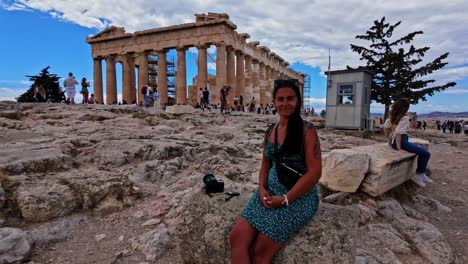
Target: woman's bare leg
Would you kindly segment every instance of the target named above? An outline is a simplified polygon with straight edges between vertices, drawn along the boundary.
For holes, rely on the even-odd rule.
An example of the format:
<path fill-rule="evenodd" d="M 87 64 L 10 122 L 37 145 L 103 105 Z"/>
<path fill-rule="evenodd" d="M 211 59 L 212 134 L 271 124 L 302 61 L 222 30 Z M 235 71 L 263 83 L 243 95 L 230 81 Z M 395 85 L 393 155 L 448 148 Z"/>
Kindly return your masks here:
<path fill-rule="evenodd" d="M 258 231 L 248 222 L 240 216 L 237 222 L 231 231 L 230 237 L 231 255 L 231 264 L 247 264 L 251 263 L 249 251 L 252 243 L 255 239 L 258 233 Z"/>
<path fill-rule="evenodd" d="M 253 264 L 267 264 L 271 263 L 276 253 L 285 245 L 275 241 L 261 233 L 259 233 L 254 243 L 253 256 Z"/>

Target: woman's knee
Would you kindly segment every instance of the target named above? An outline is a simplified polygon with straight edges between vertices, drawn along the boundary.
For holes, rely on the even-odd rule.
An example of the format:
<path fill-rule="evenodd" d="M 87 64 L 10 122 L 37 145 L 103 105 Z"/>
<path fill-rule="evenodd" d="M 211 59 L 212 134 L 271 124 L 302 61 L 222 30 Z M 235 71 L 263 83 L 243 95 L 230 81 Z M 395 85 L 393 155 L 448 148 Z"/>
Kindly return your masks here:
<path fill-rule="evenodd" d="M 250 230 L 249 226 L 247 226 L 240 221 L 231 229 L 229 240 L 230 240 L 231 247 L 249 247 L 251 242 L 252 241 L 255 234 Z"/>

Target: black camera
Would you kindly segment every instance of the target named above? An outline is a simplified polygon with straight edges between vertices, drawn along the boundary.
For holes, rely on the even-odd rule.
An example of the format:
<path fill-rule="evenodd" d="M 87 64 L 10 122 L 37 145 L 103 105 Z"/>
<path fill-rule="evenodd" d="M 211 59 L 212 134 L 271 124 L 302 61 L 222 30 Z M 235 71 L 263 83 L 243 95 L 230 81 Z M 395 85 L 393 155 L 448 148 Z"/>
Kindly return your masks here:
<path fill-rule="evenodd" d="M 216 179 L 213 174 L 208 174 L 203 177 L 203 181 L 205 185 L 205 190 L 208 195 L 211 193 L 220 193 L 224 192 L 224 181 Z"/>

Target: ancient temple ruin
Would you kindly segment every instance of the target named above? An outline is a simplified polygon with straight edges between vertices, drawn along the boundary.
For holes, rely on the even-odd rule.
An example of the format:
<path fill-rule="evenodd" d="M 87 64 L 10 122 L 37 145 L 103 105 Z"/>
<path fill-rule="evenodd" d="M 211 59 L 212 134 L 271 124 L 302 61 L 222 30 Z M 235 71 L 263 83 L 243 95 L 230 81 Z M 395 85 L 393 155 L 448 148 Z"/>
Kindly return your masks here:
<path fill-rule="evenodd" d="M 297 79 L 303 87 L 305 74 L 288 68 L 289 63 L 266 47 L 260 45 L 259 41 L 247 42 L 251 35 L 244 33 L 240 33 L 236 31 L 237 26 L 230 21 L 228 14 L 209 13 L 207 14 L 195 14 L 196 19 L 195 23 L 190 23 L 127 33 L 124 28 L 112 26 L 85 40 L 91 45 L 92 55 L 94 62 L 94 92 L 98 102 L 103 103 L 102 59 L 106 61 L 106 92 L 107 104 L 117 103 L 116 63 L 122 63 L 122 99 L 128 103 L 136 101 L 140 103 L 143 99 L 138 90 L 150 81 L 150 75 L 156 75 L 155 81 L 161 96 L 160 104 L 165 104 L 169 103 L 167 52 L 172 49 L 177 50 L 177 58 L 175 76 L 175 104 L 191 104 L 196 101 L 199 88 L 210 87 L 212 103 L 219 103 L 219 91 L 225 85 L 231 86 L 233 91 L 233 97 L 242 95 L 248 102 L 254 95 L 258 104 L 270 103 L 274 79 Z M 187 89 L 186 70 L 186 50 L 191 47 L 196 47 L 198 51 L 198 75 L 194 79 L 195 83 Z M 216 45 L 216 76 L 209 81 L 207 62 L 207 49 L 212 45 Z M 157 57 L 156 67 L 151 68 L 151 60 L 153 56 Z M 135 68 L 138 68 L 138 86 L 136 83 Z M 153 68 L 158 68 L 156 73 Z"/>

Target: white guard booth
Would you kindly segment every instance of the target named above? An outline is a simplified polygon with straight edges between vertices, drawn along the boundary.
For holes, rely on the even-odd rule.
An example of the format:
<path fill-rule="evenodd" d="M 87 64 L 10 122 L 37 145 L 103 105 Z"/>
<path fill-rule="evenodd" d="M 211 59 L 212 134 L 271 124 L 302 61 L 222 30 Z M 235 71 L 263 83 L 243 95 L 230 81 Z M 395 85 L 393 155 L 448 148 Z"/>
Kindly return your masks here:
<path fill-rule="evenodd" d="M 373 129 L 373 125 L 370 116 L 371 90 L 371 84 L 373 73 L 365 69 L 353 69 L 349 70 L 342 70 L 326 72 L 328 76 L 327 86 L 326 109 L 326 128 L 354 129 L 363 130 Z"/>

